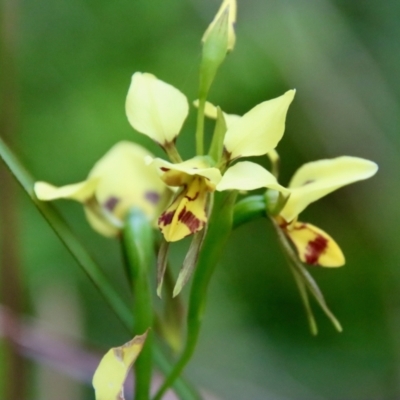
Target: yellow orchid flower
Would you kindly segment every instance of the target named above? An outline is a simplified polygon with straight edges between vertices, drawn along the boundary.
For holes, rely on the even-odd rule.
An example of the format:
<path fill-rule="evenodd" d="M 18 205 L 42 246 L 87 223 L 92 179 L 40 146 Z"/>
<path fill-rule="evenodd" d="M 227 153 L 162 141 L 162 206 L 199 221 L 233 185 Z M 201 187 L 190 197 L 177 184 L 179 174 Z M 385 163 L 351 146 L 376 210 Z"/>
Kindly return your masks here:
<path fill-rule="evenodd" d="M 125 400 L 123 385 L 129 372 L 140 353 L 145 343 L 147 336 L 147 331 L 142 335 L 137 335 L 130 341 L 119 347 L 112 348 L 104 355 L 95 372 L 92 383 L 95 390 L 95 394 L 96 400 Z"/>
<path fill-rule="evenodd" d="M 206 210 L 208 193 L 215 191 L 216 186 L 221 179 L 221 174 L 219 169 L 211 166 L 211 163 L 207 157 L 197 157 L 180 163 L 174 164 L 158 158 L 149 161 L 154 167 L 165 184 L 174 187 L 182 187 L 171 204 L 161 215 L 159 219 L 159 227 L 166 240 L 170 242 L 176 241 L 201 230 L 204 226 L 207 220 Z"/>
<path fill-rule="evenodd" d="M 346 156 L 336 158 L 321 160 L 305 164 L 296 171 L 288 186 L 289 196 L 286 203 L 278 215 L 274 217 L 280 227 L 294 245 L 301 261 L 311 265 L 318 265 L 326 267 L 338 267 L 344 265 L 345 259 L 340 247 L 329 235 L 320 229 L 310 224 L 297 221 L 298 216 L 309 204 L 346 185 L 372 177 L 378 170 L 376 163 L 361 158 Z"/>
<path fill-rule="evenodd" d="M 48 201 L 64 198 L 75 200 L 82 203 L 89 223 L 98 233 L 109 237 L 117 235 L 123 226 L 124 219 L 129 209 L 135 206 L 139 208 L 152 220 L 156 218 L 168 199 L 168 190 L 158 177 L 155 171 L 144 163 L 145 157 L 152 157 L 151 153 L 139 145 L 126 141 L 122 141 L 113 146 L 94 166 L 90 172 L 86 181 L 61 187 L 57 187 L 45 182 L 36 182 L 34 187 L 35 193 L 39 200 Z"/>
<path fill-rule="evenodd" d="M 170 186 L 182 187 L 171 204 L 159 219 L 159 226 L 167 241 L 176 241 L 201 230 L 207 221 L 206 208 L 208 193 L 216 190 L 248 190 L 262 187 L 279 188 L 282 192 L 287 191 L 275 181 L 270 173 L 257 164 L 246 161 L 235 165 L 227 170 L 222 178 L 220 172 L 207 157 L 196 157 L 190 160 L 174 164 L 160 159 L 148 160 L 148 164 L 153 164 L 163 181 Z M 187 114 L 187 109 L 183 112 L 182 104 L 188 104 L 185 96 L 176 89 L 149 74 L 134 73 L 126 104 L 135 105 L 127 108 L 128 119 L 133 127 L 165 147 L 176 139 L 177 132 L 182 125 Z M 263 155 L 273 150 L 283 135 L 287 110 L 294 97 L 295 91 L 291 90 L 278 98 L 260 103 L 241 117 L 231 117 L 224 140 L 225 161 L 230 162 L 240 157 Z M 173 130 L 169 125 L 160 122 L 169 120 L 168 109 L 171 115 L 179 115 L 179 122 Z M 143 98 L 144 102 L 139 101 Z"/>

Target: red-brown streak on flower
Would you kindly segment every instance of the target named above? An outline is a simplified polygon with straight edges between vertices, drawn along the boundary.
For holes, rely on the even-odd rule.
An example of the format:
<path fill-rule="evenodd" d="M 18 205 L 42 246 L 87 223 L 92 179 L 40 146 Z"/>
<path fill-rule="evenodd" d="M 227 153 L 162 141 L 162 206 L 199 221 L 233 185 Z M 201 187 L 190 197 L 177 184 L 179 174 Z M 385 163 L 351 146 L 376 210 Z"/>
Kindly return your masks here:
<path fill-rule="evenodd" d="M 160 167 L 161 171 L 166 172 L 170 171 L 170 169 L 165 167 Z"/>
<path fill-rule="evenodd" d="M 185 199 L 186 197 L 189 201 L 193 201 L 197 199 L 199 195 L 199 191 L 198 193 L 197 191 L 194 197 L 191 197 L 187 195 L 185 195 Z"/>
<path fill-rule="evenodd" d="M 170 224 L 172 220 L 175 213 L 175 210 L 171 211 L 162 213 L 158 220 L 158 224 L 166 226 Z"/>
<path fill-rule="evenodd" d="M 178 216 L 178 220 L 187 226 L 191 233 L 198 232 L 196 231 L 200 230 L 200 226 L 203 224 L 191 211 L 187 211 L 185 206 L 181 211 Z"/>
<path fill-rule="evenodd" d="M 319 234 L 314 240 L 308 242 L 306 249 L 305 256 L 306 262 L 311 265 L 317 265 L 318 263 L 319 258 L 325 251 L 328 245 L 328 240 Z"/>

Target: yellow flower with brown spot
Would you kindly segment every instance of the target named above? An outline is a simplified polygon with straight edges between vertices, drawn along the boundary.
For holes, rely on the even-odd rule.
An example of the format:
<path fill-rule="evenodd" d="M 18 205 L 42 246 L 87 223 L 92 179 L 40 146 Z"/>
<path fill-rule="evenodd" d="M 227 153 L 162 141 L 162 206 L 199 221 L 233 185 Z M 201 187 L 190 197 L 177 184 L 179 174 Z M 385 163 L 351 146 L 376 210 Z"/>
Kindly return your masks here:
<path fill-rule="evenodd" d="M 156 172 L 145 164 L 145 157 L 152 157 L 151 153 L 139 145 L 126 141 L 122 141 L 113 146 L 94 166 L 90 172 L 87 180 L 79 183 L 58 187 L 45 182 L 36 182 L 34 189 L 38 200 L 49 201 L 63 198 L 75 200 L 83 204 L 86 216 L 92 228 L 102 235 L 110 237 L 117 235 L 123 226 L 125 217 L 131 207 L 138 207 L 152 220 L 156 219 L 168 200 L 170 193 L 169 189 L 160 180 Z"/>
<path fill-rule="evenodd" d="M 317 265 L 327 267 L 338 267 L 344 265 L 345 259 L 340 247 L 328 234 L 311 224 L 297 221 L 299 214 L 310 204 L 318 200 L 324 196 L 346 185 L 372 177 L 378 171 L 378 166 L 374 162 L 360 158 L 347 156 L 337 158 L 321 160 L 304 164 L 293 176 L 288 186 L 289 197 L 278 215 L 274 217 L 280 227 L 296 248 L 299 257 L 301 261 L 311 265 Z"/>
<path fill-rule="evenodd" d="M 181 163 L 174 164 L 158 158 L 151 161 L 156 170 L 165 184 L 174 187 L 182 187 L 168 208 L 163 212 L 159 218 L 159 227 L 166 240 L 170 242 L 176 241 L 201 230 L 207 222 L 207 203 L 208 193 L 215 191 L 216 186 L 221 179 L 221 174 L 218 168 L 212 167 L 208 157 L 196 157 Z"/>
<path fill-rule="evenodd" d="M 238 163 L 227 170 L 222 178 L 220 169 L 213 166 L 214 162 L 208 157 L 200 156 L 189 160 L 173 164 L 160 159 L 148 160 L 153 165 L 166 185 L 181 188 L 169 207 L 164 211 L 159 219 L 159 227 L 167 241 L 176 241 L 201 230 L 207 222 L 207 200 L 209 192 L 225 190 L 250 190 L 262 187 L 277 188 L 283 192 L 287 190 L 276 182 L 269 172 L 257 164 L 247 161 Z M 187 115 L 187 101 L 185 96 L 172 86 L 161 81 L 152 74 L 134 73 L 127 99 L 127 110 L 128 120 L 135 129 L 151 138 L 165 148 L 175 142 L 178 133 Z M 280 97 L 260 103 L 241 117 L 237 116 L 230 118 L 223 144 L 226 165 L 241 157 L 264 155 L 273 150 L 283 136 L 287 110 L 295 95 L 295 90 L 290 90 Z M 209 104 L 208 109 L 213 106 Z"/>

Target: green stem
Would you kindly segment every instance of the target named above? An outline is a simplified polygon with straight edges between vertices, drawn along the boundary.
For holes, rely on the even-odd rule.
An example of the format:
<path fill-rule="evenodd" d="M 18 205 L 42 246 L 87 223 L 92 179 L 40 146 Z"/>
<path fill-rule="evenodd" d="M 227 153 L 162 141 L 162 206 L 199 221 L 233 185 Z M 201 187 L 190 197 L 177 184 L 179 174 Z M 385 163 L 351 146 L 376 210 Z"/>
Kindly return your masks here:
<path fill-rule="evenodd" d="M 204 154 L 204 115 L 207 92 L 200 97 L 199 101 L 197 117 L 196 134 L 196 153 L 199 157 L 200 156 Z"/>
<path fill-rule="evenodd" d="M 105 274 L 88 253 L 85 247 L 81 244 L 65 221 L 50 203 L 40 202 L 36 197 L 33 190 L 34 180 L 0 137 L 0 157 L 6 165 L 14 177 L 22 187 L 35 205 L 42 214 L 58 237 L 85 273 L 126 328 L 128 332 L 132 333 L 132 320 L 131 311 L 111 284 Z M 183 380 L 178 380 L 174 387 L 177 393 L 184 399 L 189 400 L 198 398 L 195 389 Z M 164 374 L 168 374 L 171 369 L 171 364 L 162 352 L 160 348 L 154 348 L 154 360 Z"/>
<path fill-rule="evenodd" d="M 140 334 L 144 332 L 149 328 L 153 326 L 153 317 L 151 288 L 149 280 L 149 269 L 152 264 L 153 252 L 153 235 L 151 223 L 145 215 L 137 208 L 131 210 L 125 222 L 122 241 L 126 264 L 130 278 L 133 291 L 134 301 L 133 311 L 134 319 L 134 330 L 135 334 Z M 153 332 L 149 330 L 145 345 L 134 365 L 135 375 L 135 400 L 149 400 L 152 374 L 152 360 Z"/>
<path fill-rule="evenodd" d="M 21 267 L 21 252 L 19 245 L 20 232 L 17 187 L 6 169 L 1 165 L 0 172 L 1 191 L 0 206 L 0 301 L 8 310 L 11 318 L 5 318 L 2 322 L 4 331 L 2 364 L 4 368 L 3 372 L 6 377 L 0 397 L 10 399 L 26 398 L 27 374 L 26 362 L 19 352 L 18 343 L 21 329 L 19 317 L 22 312 L 24 303 L 23 275 Z M 3 0 L 0 4 L 0 69 L 1 73 L 0 80 L 0 130 L 7 139 L 15 142 L 20 129 L 18 73 L 17 63 L 19 31 L 19 10 L 20 6 L 18 0 Z"/>
<path fill-rule="evenodd" d="M 222 252 L 229 237 L 232 228 L 233 220 L 233 207 L 238 192 L 231 192 L 226 194 L 217 194 L 212 216 L 210 220 L 207 234 L 201 251 L 191 287 L 187 320 L 187 339 L 182 353 L 174 368 L 163 383 L 153 400 L 161 400 L 163 395 L 180 375 L 192 356 L 196 347 L 206 305 L 207 293 L 208 286 Z"/>

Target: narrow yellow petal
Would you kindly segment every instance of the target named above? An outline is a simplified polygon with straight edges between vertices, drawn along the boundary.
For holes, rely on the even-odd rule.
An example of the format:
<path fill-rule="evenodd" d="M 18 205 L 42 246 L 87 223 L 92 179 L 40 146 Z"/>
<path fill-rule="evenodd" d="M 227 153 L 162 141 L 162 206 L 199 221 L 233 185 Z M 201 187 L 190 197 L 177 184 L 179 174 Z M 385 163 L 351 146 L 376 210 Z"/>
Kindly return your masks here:
<path fill-rule="evenodd" d="M 280 215 L 289 222 L 302 212 L 309 204 L 338 189 L 344 186 L 373 176 L 378 170 L 376 163 L 361 158 L 344 156 L 338 158 L 322 160 L 305 164 L 297 171 L 290 182 L 289 187 L 291 194 L 289 200 Z"/>
<path fill-rule="evenodd" d="M 147 331 L 142 335 L 136 336 L 129 342 L 119 347 L 112 348 L 105 354 L 96 370 L 92 381 L 95 392 L 96 400 L 124 400 L 123 387 L 127 375 L 142 349 L 144 345 L 147 335 Z"/>
<path fill-rule="evenodd" d="M 284 194 L 289 193 L 289 190 L 280 185 L 272 174 L 261 166 L 255 163 L 247 161 L 237 163 L 226 171 L 217 187 L 217 191 L 232 190 L 252 190 L 260 188 L 270 188 L 279 191 Z"/>
<path fill-rule="evenodd" d="M 210 167 L 210 163 L 208 157 L 195 157 L 183 162 L 174 164 L 159 158 L 151 159 L 147 158 L 146 162 L 154 167 L 163 181 L 170 186 L 182 186 L 187 184 L 192 181 L 195 175 L 205 178 L 205 181 L 209 191 L 214 191 L 216 186 L 221 179 L 221 174 L 218 168 Z"/>
<path fill-rule="evenodd" d="M 236 0 L 224 0 L 213 20 L 205 32 L 202 38 L 203 43 L 206 41 L 219 18 L 220 18 L 224 12 L 228 12 L 228 41 L 227 50 L 229 51 L 233 49 L 235 44 L 236 38 L 234 29 L 234 25 L 236 21 L 237 7 Z"/>
<path fill-rule="evenodd" d="M 116 226 L 108 221 L 106 217 L 102 214 L 100 210 L 96 210 L 92 207 L 84 206 L 85 215 L 87 220 L 92 228 L 97 232 L 103 236 L 108 237 L 114 237 L 118 235 L 121 229 Z M 124 224 L 120 220 L 120 225 Z"/>
<path fill-rule="evenodd" d="M 179 90 L 168 84 L 158 79 L 152 74 L 136 72 L 132 77 L 132 81 L 128 93 L 126 101 L 126 113 L 129 121 L 133 128 L 149 137 L 162 146 L 173 141 L 179 133 L 188 114 L 189 105 L 185 96 Z"/>
<path fill-rule="evenodd" d="M 339 267 L 345 264 L 345 258 L 340 248 L 334 240 L 326 233 L 320 229 L 308 223 L 296 222 L 289 227 L 284 225 L 281 227 L 294 245 L 301 261 L 311 265 L 317 265 L 325 267 Z"/>
<path fill-rule="evenodd" d="M 295 94 L 295 90 L 289 90 L 283 95 L 279 97 L 259 104 L 244 115 L 228 128 L 225 136 L 224 145 L 227 152 L 231 160 L 233 160 L 239 157 L 264 155 L 274 149 L 283 136 L 285 125 L 286 114 Z"/>
<path fill-rule="evenodd" d="M 34 186 L 34 190 L 36 195 L 39 200 L 45 201 L 49 201 L 59 199 L 72 199 L 77 201 L 83 203 L 91 197 L 93 196 L 98 185 L 99 179 L 95 177 L 87 180 L 79 183 L 67 185 L 61 187 L 57 187 L 45 182 L 36 182 Z"/>
<path fill-rule="evenodd" d="M 159 227 L 166 241 L 171 242 L 177 241 L 183 238 L 201 230 L 204 226 L 207 220 L 206 212 L 207 196 L 207 186 L 203 178 L 195 176 L 192 180 L 178 195 L 171 205 L 163 212 L 159 219 Z"/>

